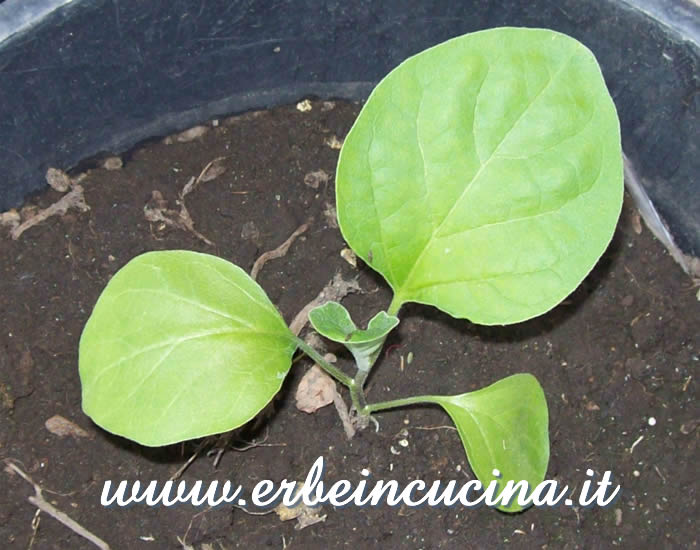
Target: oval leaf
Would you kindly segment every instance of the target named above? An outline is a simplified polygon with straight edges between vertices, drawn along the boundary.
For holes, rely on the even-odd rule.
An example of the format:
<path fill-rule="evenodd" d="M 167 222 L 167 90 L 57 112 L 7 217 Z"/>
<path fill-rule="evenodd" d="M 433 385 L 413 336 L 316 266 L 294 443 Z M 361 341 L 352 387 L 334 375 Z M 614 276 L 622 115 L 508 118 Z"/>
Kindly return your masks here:
<path fill-rule="evenodd" d="M 516 374 L 475 392 L 454 396 L 432 398 L 433 402 L 440 404 L 448 413 L 456 426 L 472 469 L 485 488 L 493 480 L 498 479 L 500 489 L 510 480 L 517 482 L 527 480 L 531 492 L 544 479 L 549 458 L 548 411 L 544 393 L 536 378 L 529 374 Z M 516 512 L 522 509 L 515 500 L 508 506 L 498 506 L 503 511 Z M 502 476 L 497 478 L 491 473 L 496 468 Z"/>
<path fill-rule="evenodd" d="M 586 47 L 566 35 L 543 29 L 501 28 L 461 36 L 407 59 L 379 83 L 364 106 L 341 150 L 336 181 L 339 224 L 343 235 L 356 254 L 385 277 L 395 292 L 393 311 L 409 300 L 433 305 L 454 316 L 483 324 L 506 324 L 529 319 L 554 307 L 582 281 L 610 242 L 622 205 L 622 160 L 618 116 L 596 60 Z"/>
<path fill-rule="evenodd" d="M 358 330 L 349 313 L 346 308 L 337 302 L 329 301 L 322 305 L 314 308 L 308 314 L 309 320 L 314 329 L 323 336 L 331 340 L 339 343 L 343 343 L 349 340 L 354 333 Z"/>
<path fill-rule="evenodd" d="M 265 406 L 278 391 L 291 365 L 291 357 L 296 347 L 289 329 L 262 289 L 239 267 L 214 256 L 187 251 L 148 252 L 133 259 L 113 277 L 98 300 L 81 336 L 79 364 L 84 412 L 108 431 L 150 446 L 158 446 L 231 430 L 247 422 Z"/>

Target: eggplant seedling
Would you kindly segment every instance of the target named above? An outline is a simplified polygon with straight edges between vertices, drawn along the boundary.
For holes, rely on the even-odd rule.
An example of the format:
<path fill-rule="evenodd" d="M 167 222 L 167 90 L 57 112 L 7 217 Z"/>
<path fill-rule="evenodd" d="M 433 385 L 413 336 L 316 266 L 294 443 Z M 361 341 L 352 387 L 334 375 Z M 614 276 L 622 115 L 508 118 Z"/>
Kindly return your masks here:
<path fill-rule="evenodd" d="M 311 324 L 321 335 L 346 346 L 356 361 L 356 371 L 350 375 L 326 361 L 315 349 L 292 333 L 261 287 L 240 268 L 223 259 L 189 251 L 148 252 L 133 259 L 112 278 L 98 300 L 81 337 L 79 363 L 84 411 L 102 428 L 147 446 L 159 446 L 232 430 L 251 420 L 278 392 L 291 367 L 293 353 L 301 349 L 347 389 L 360 419 L 399 406 L 426 403 L 442 406 L 456 426 L 471 467 L 484 486 L 495 480 L 494 468 L 501 472 L 500 483 L 525 480 L 533 488 L 544 479 L 549 458 L 548 413 L 544 392 L 532 374 L 516 374 L 477 391 L 450 396 L 422 395 L 368 404 L 363 387 L 389 332 L 397 326 L 402 305 L 411 302 L 434 306 L 456 318 L 487 325 L 504 325 L 524 321 L 549 311 L 574 290 L 595 265 L 612 238 L 622 204 L 623 184 L 619 121 L 594 54 L 573 38 L 545 29 L 501 28 L 460 36 L 410 57 L 388 74 L 373 91 L 343 143 L 336 172 L 336 197 L 339 227 L 347 243 L 364 262 L 383 276 L 394 293 L 386 311 L 379 311 L 364 330 L 357 327 L 342 304 L 330 302 L 310 312 Z M 511 513 L 522 508 L 514 502 L 500 506 Z"/>

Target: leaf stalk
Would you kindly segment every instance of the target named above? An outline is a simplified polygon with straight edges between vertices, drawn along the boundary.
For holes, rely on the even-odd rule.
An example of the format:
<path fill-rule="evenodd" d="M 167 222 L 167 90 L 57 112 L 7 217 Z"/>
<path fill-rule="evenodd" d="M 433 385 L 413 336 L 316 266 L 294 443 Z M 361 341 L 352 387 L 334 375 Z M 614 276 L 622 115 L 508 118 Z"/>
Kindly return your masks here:
<path fill-rule="evenodd" d="M 295 337 L 295 342 L 299 348 L 317 364 L 331 376 L 351 390 L 351 394 L 356 384 L 352 378 L 326 360 L 311 346 L 299 337 Z"/>

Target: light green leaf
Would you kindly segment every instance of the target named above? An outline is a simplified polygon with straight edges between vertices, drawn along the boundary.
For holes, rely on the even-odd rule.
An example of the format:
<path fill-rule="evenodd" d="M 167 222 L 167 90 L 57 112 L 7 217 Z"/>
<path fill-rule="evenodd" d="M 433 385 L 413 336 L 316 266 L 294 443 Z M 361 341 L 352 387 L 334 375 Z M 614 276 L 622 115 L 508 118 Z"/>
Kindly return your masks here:
<path fill-rule="evenodd" d="M 354 333 L 358 330 L 349 313 L 346 308 L 337 302 L 330 301 L 309 311 L 309 321 L 316 331 L 323 336 L 335 342 L 343 343 L 350 339 Z"/>
<path fill-rule="evenodd" d="M 398 325 L 399 319 L 382 311 L 377 314 L 369 321 L 367 329 L 362 330 L 357 328 L 345 307 L 336 302 L 327 302 L 321 306 L 315 308 L 309 312 L 309 319 L 315 330 L 325 337 L 333 341 L 344 344 L 353 355 L 359 370 L 366 371 L 371 368 L 389 332 Z"/>
<path fill-rule="evenodd" d="M 377 314 L 369 321 L 367 330 L 358 329 L 346 308 L 339 303 L 330 301 L 309 311 L 309 319 L 315 330 L 328 339 L 340 343 L 366 343 L 385 336 L 398 325 L 399 321 L 397 317 L 389 315 L 382 311 Z"/>
<path fill-rule="evenodd" d="M 84 412 L 108 431 L 150 446 L 159 446 L 234 429 L 254 417 L 277 393 L 291 365 L 291 357 L 296 348 L 291 332 L 262 289 L 239 267 L 214 256 L 187 251 L 148 252 L 133 259 L 113 277 L 98 300 L 81 336 L 79 364 Z"/>
<path fill-rule="evenodd" d="M 456 426 L 474 473 L 485 487 L 496 478 L 502 490 L 507 480 L 528 481 L 530 492 L 544 480 L 549 458 L 548 411 L 542 387 L 531 374 L 515 374 L 478 391 L 447 397 L 439 396 L 430 398 L 434 402 L 440 404 L 449 414 Z M 502 511 L 515 512 L 522 509 L 514 499 L 508 507 L 498 506 Z M 496 468 L 502 476 L 497 478 L 491 473 Z"/>
<path fill-rule="evenodd" d="M 544 29 L 502 28 L 469 34 L 443 43 L 406 60 L 377 85 L 343 144 L 336 179 L 338 218 L 342 234 L 356 254 L 385 277 L 395 292 L 392 314 L 403 303 L 411 301 L 434 305 L 453 316 L 484 324 L 506 324 L 521 321 L 548 311 L 569 294 L 589 272 L 610 241 L 621 209 L 623 189 L 621 148 L 618 116 L 593 54 L 579 42 L 565 35 Z"/>

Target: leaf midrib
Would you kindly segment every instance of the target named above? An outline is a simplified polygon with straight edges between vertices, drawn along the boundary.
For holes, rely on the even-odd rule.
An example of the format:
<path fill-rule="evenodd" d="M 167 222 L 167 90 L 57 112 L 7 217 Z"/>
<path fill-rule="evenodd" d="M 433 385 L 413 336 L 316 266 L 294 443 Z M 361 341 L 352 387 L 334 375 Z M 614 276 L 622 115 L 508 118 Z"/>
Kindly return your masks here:
<path fill-rule="evenodd" d="M 444 217 L 433 230 L 429 240 L 423 248 L 411 267 L 400 289 L 395 289 L 395 295 L 399 303 L 405 303 L 401 294 L 404 289 L 410 288 L 410 284 L 411 280 L 414 275 L 416 266 L 419 265 L 426 252 L 432 245 L 441 228 L 453 213 L 455 209 L 481 175 L 492 160 L 498 156 L 498 151 L 506 139 L 525 115 L 540 97 L 552 84 L 569 64 L 578 52 L 574 52 L 555 72 L 550 78 L 546 85 L 536 94 L 505 133 L 487 160 L 481 164 L 479 169 L 465 187 L 450 209 Z M 482 91 L 483 85 L 479 89 L 474 101 L 475 109 Z M 472 122 L 472 130 L 473 128 L 475 118 Z M 477 226 L 472 229 L 476 229 L 482 226 Z M 426 186 L 424 179 L 423 185 Z"/>

